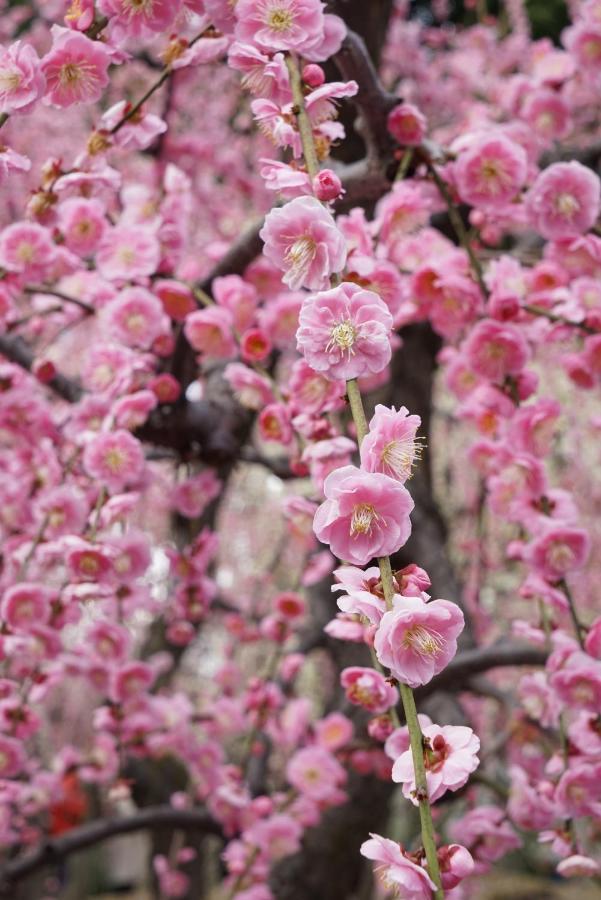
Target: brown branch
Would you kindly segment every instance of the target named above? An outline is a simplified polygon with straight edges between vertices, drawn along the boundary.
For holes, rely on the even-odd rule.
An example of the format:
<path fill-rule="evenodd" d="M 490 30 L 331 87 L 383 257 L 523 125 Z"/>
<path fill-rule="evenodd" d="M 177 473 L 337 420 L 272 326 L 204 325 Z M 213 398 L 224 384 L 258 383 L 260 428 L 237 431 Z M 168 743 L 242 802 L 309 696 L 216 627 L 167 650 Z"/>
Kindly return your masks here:
<path fill-rule="evenodd" d="M 426 685 L 416 691 L 416 698 L 420 700 L 440 690 L 458 691 L 465 687 L 471 677 L 498 667 L 541 666 L 545 664 L 548 654 L 546 650 L 525 644 L 517 644 L 510 642 L 500 642 L 489 646 L 465 650 L 457 655 L 439 675 Z"/>
<path fill-rule="evenodd" d="M 0 354 L 30 372 L 36 357 L 21 337 L 14 336 L 0 335 Z M 57 372 L 57 374 L 45 384 L 64 399 L 71 403 L 76 402 L 81 398 L 83 391 L 78 383 Z"/>
<path fill-rule="evenodd" d="M 178 809 L 165 805 L 149 807 L 124 818 L 108 818 L 87 823 L 59 837 L 46 840 L 30 851 L 7 863 L 0 871 L 0 895 L 11 899 L 14 895 L 11 891 L 15 884 L 47 865 L 55 865 L 69 856 L 112 837 L 146 829 L 171 828 L 222 836 L 221 826 L 203 809 Z"/>

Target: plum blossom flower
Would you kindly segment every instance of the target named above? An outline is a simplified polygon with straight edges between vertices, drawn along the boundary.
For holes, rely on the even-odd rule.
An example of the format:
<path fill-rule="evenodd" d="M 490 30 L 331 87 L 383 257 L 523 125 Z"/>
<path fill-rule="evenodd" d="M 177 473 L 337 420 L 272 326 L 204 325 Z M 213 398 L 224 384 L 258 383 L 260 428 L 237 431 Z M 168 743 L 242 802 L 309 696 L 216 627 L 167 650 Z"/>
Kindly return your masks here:
<path fill-rule="evenodd" d="M 257 410 L 273 401 L 274 397 L 270 380 L 254 371 L 249 367 L 239 363 L 230 363 L 224 369 L 223 376 L 230 386 L 240 404 L 249 409 Z"/>
<path fill-rule="evenodd" d="M 346 782 L 346 772 L 332 753 L 328 752 L 324 747 L 316 746 L 310 746 L 297 751 L 290 759 L 286 768 L 286 776 L 290 784 L 302 794 L 321 802 L 337 802 L 340 797 L 339 787 Z"/>
<path fill-rule="evenodd" d="M 99 200 L 94 198 L 69 198 L 58 206 L 58 223 L 68 249 L 85 258 L 93 254 L 107 229 L 108 225 L 105 215 L 105 208 Z"/>
<path fill-rule="evenodd" d="M 425 869 L 414 862 L 406 856 L 398 843 L 371 832 L 370 838 L 361 845 L 360 851 L 363 856 L 379 864 L 376 868 L 383 884 L 386 889 L 396 889 L 402 897 L 408 900 L 430 900 L 432 893 L 436 888 Z"/>
<path fill-rule="evenodd" d="M 346 668 L 342 671 L 340 679 L 348 700 L 355 705 L 360 706 L 375 714 L 383 713 L 398 702 L 398 691 L 388 683 L 382 674 L 373 669 L 355 666 Z"/>
<path fill-rule="evenodd" d="M 31 45 L 19 40 L 7 47 L 0 47 L 0 114 L 6 114 L 25 113 L 31 110 L 37 99 L 43 95 L 45 87 L 45 79 L 40 67 L 40 61 L 34 49 Z"/>
<path fill-rule="evenodd" d="M 25 753 L 21 742 L 14 738 L 4 735 L 0 735 L 0 779 L 11 778 L 17 775 L 23 768 L 25 764 Z"/>
<path fill-rule="evenodd" d="M 126 281 L 133 280 L 151 275 L 156 271 L 160 260 L 160 245 L 154 234 L 138 226 L 120 225 L 107 230 L 96 255 L 96 260 L 99 272 L 104 278 L 117 281 L 121 280 Z"/>
<path fill-rule="evenodd" d="M 27 631 L 35 624 L 46 624 L 50 617 L 50 606 L 53 595 L 51 591 L 42 584 L 25 582 L 11 586 L 4 594 L 0 606 L 0 612 L 3 622 L 11 629 L 19 631 Z"/>
<path fill-rule="evenodd" d="M 143 37 L 153 33 L 167 32 L 182 6 L 182 0 L 136 0 L 99 0 L 98 8 L 101 13 L 109 17 L 113 26 L 118 28 L 118 34 L 127 37 Z"/>
<path fill-rule="evenodd" d="M 529 546 L 529 558 L 533 566 L 546 578 L 552 581 L 557 581 L 565 577 L 569 572 L 582 568 L 586 563 L 590 549 L 590 540 L 587 532 L 580 528 L 559 524 L 548 527 L 545 532 L 535 539 Z"/>
<path fill-rule="evenodd" d="M 162 304 L 151 292 L 141 287 L 132 287 L 124 290 L 103 309 L 103 316 L 111 336 L 127 346 L 148 349 L 161 334 L 166 332 L 166 324 L 168 320 L 164 313 Z"/>
<path fill-rule="evenodd" d="M 597 875 L 601 872 L 601 868 L 598 862 L 591 858 L 580 854 L 574 854 L 562 860 L 557 866 L 557 873 L 565 878 L 576 877 L 592 877 Z"/>
<path fill-rule="evenodd" d="M 378 473 L 366 473 L 353 466 L 345 466 L 331 473 L 326 479 L 324 485 L 325 502 L 319 507 L 315 515 L 313 528 L 318 539 L 329 545 L 333 554 L 356 565 L 364 565 L 375 557 L 388 555 L 397 551 L 407 540 L 411 531 L 410 514 L 414 505 L 409 493 L 401 484 L 385 475 Z"/>
<path fill-rule="evenodd" d="M 13 149 L 4 144 L 0 143 L 0 186 L 4 183 L 11 172 L 25 172 L 30 170 L 31 166 L 31 160 L 27 157 L 14 151 Z"/>
<path fill-rule="evenodd" d="M 46 81 L 46 93 L 44 97 L 44 103 L 60 108 L 82 103 L 91 103 L 98 100 L 109 81 L 107 70 L 111 60 L 111 53 L 101 42 L 91 40 L 84 35 L 67 29 L 54 28 L 53 33 L 53 45 L 49 53 L 44 56 L 41 63 L 41 69 Z"/>
<path fill-rule="evenodd" d="M 588 168 L 576 161 L 553 164 L 540 173 L 526 196 L 526 208 L 531 226 L 544 237 L 550 240 L 566 239 L 576 237 L 588 231 L 594 224 L 599 214 L 601 201 L 601 184 L 598 176 Z"/>
<path fill-rule="evenodd" d="M 457 605 L 445 600 L 435 600 L 427 603 L 420 597 L 394 597 L 392 609 L 385 613 L 380 622 L 374 638 L 374 647 L 379 660 L 397 679 L 413 688 L 427 683 L 447 665 L 456 653 L 458 637 L 464 627 L 463 613 Z"/>
<path fill-rule="evenodd" d="M 458 192 L 463 201 L 475 207 L 494 210 L 504 207 L 512 201 L 524 184 L 527 174 L 527 157 L 523 147 L 501 134 L 490 137 L 484 137 L 473 140 L 460 154 L 454 165 L 453 172 Z"/>
<path fill-rule="evenodd" d="M 212 500 L 219 495 L 222 485 L 212 470 L 208 469 L 178 484 L 173 491 L 171 498 L 172 504 L 179 514 L 188 518 L 195 518 L 201 515 L 203 511 Z"/>
<path fill-rule="evenodd" d="M 383 473 L 403 483 L 410 477 L 413 464 L 420 454 L 420 444 L 415 435 L 422 422 L 418 415 L 410 415 L 406 408 L 402 407 L 398 410 L 378 404 L 369 425 L 369 431 L 361 443 L 360 451 L 362 467 L 367 471 Z"/>
<path fill-rule="evenodd" d="M 56 248 L 47 229 L 36 223 L 16 222 L 3 229 L 0 235 L 0 265 L 10 272 L 17 273 L 32 281 L 44 278 L 55 258 Z"/>
<path fill-rule="evenodd" d="M 280 208 L 271 209 L 259 234 L 265 244 L 264 256 L 285 273 L 282 279 L 292 291 L 304 286 L 311 290 L 320 290 L 328 286 L 330 275 L 342 271 L 346 260 L 346 250 L 344 237 L 337 227 L 332 216 L 315 197 L 298 197 Z"/>
<path fill-rule="evenodd" d="M 481 864 L 492 863 L 514 849 L 521 846 L 520 839 L 506 818 L 504 810 L 498 807 L 490 805 L 481 805 L 465 814 L 462 818 L 454 821 L 449 829 L 452 836 L 470 848 L 476 860 L 480 865 L 478 871 L 485 871 L 486 867 Z"/>
<path fill-rule="evenodd" d="M 426 133 L 426 119 L 418 108 L 412 104 L 402 103 L 392 109 L 387 118 L 387 128 L 396 141 L 403 146 L 416 146 L 421 143 Z"/>
<path fill-rule="evenodd" d="M 235 11 L 237 20 L 235 35 L 241 41 L 257 45 L 261 49 L 271 52 L 275 50 L 293 50 L 302 54 L 305 49 L 310 48 L 323 37 L 324 24 L 323 3 L 319 0 L 238 0 Z"/>
<path fill-rule="evenodd" d="M 470 365 L 477 374 L 494 382 L 502 382 L 507 375 L 514 375 L 520 372 L 527 363 L 530 353 L 527 341 L 519 329 L 509 324 L 499 322 L 493 319 L 483 319 L 472 328 L 463 348 Z"/>
<path fill-rule="evenodd" d="M 392 329 L 393 319 L 384 301 L 375 293 L 348 282 L 344 282 L 331 290 L 308 296 L 301 307 L 297 337 L 297 348 L 303 355 L 307 363 L 316 371 L 330 378 L 347 380 L 368 375 L 378 374 L 384 370 L 391 358 L 390 333 Z"/>
<path fill-rule="evenodd" d="M 109 138 L 112 142 L 123 149 L 138 150 L 146 149 L 156 138 L 167 130 L 167 123 L 158 116 L 140 109 L 136 114 L 130 116 L 124 125 Z M 100 128 L 109 132 L 130 112 L 131 106 L 127 101 L 118 101 L 103 114 L 100 121 Z"/>
<path fill-rule="evenodd" d="M 292 404 L 298 409 L 310 415 L 314 415 L 329 411 L 340 407 L 345 393 L 345 385 L 343 380 L 332 380 L 317 372 L 303 359 L 298 359 L 293 365 L 288 386 Z"/>
<path fill-rule="evenodd" d="M 186 338 L 194 350 L 215 358 L 227 358 L 235 355 L 236 348 L 232 328 L 232 317 L 227 309 L 217 306 L 212 306 L 201 310 L 197 310 L 188 315 L 185 320 L 184 331 Z"/>
<path fill-rule="evenodd" d="M 455 887 L 465 878 L 472 874 L 475 866 L 473 858 L 467 849 L 461 845 L 457 844 L 451 844 L 438 848 L 437 854 L 441 876 L 442 885 L 445 890 L 450 890 Z"/>
<path fill-rule="evenodd" d="M 140 478 L 144 467 L 144 455 L 139 441 L 128 432 L 124 430 L 118 430 L 111 433 L 103 433 L 94 438 L 86 445 L 83 456 L 83 462 L 86 472 L 114 493 L 123 489 L 126 485 L 136 481 Z"/>
<path fill-rule="evenodd" d="M 447 790 L 456 791 L 466 783 L 470 775 L 479 765 L 478 753 L 480 741 L 471 728 L 460 726 L 440 726 L 433 724 L 423 728 L 424 742 L 424 761 L 430 802 L 434 802 L 444 795 Z M 417 806 L 415 774 L 411 749 L 407 749 L 395 762 L 392 771 L 392 780 L 403 785 L 403 794 Z"/>

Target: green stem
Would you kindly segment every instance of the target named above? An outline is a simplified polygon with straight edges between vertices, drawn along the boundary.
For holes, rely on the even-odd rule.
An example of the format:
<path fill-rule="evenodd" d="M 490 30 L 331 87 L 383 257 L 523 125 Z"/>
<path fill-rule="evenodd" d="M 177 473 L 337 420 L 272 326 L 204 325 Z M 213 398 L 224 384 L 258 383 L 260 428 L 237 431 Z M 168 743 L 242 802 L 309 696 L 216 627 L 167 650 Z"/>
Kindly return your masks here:
<path fill-rule="evenodd" d="M 8 121 L 9 117 L 9 113 L 4 113 L 0 114 L 0 128 L 2 128 L 4 124 Z"/>
<path fill-rule="evenodd" d="M 303 149 L 303 153 L 308 174 L 312 180 L 318 173 L 320 168 L 313 137 L 313 129 L 305 105 L 300 72 L 296 56 L 290 53 L 286 58 L 286 63 L 289 73 L 295 113 Z"/>
<path fill-rule="evenodd" d="M 437 900 L 444 898 L 439 868 L 431 809 L 429 800 L 425 766 L 423 736 L 419 722 L 413 692 L 408 685 L 399 682 L 399 688 L 409 734 L 415 775 L 416 797 L 418 801 L 421 827 L 422 842 L 426 856 L 429 874 L 436 887 L 433 897 Z M 356 429 L 359 447 L 368 431 L 368 427 L 360 391 L 356 379 L 347 381 L 347 395 Z M 388 609 L 392 609 L 392 603 L 395 592 L 390 558 L 386 556 L 378 559 L 384 596 Z"/>
<path fill-rule="evenodd" d="M 585 644 L 583 634 L 586 630 L 579 619 L 573 597 L 565 579 L 562 579 L 560 583 L 560 589 L 565 593 L 568 603 L 570 615 L 576 635 L 579 644 L 581 649 L 585 650 Z"/>

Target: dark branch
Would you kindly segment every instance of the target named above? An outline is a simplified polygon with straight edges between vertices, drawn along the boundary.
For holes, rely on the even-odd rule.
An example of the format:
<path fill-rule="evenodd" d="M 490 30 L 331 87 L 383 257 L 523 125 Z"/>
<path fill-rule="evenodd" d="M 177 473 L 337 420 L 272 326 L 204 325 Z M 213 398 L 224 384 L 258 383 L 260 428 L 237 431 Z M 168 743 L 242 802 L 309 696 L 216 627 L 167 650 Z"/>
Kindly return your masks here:
<path fill-rule="evenodd" d="M 223 833 L 218 823 L 203 809 L 187 809 L 179 810 L 169 806 L 153 806 L 123 818 L 113 818 L 94 821 L 83 825 L 61 836 L 47 840 L 31 851 L 7 863 L 0 872 L 0 896 L 12 897 L 11 888 L 18 882 L 47 865 L 54 865 L 73 854 L 112 837 L 146 829 L 170 828 L 201 832 L 219 836 Z"/>
<path fill-rule="evenodd" d="M 0 335 L 0 354 L 30 372 L 36 357 L 21 337 L 10 337 L 6 335 Z M 61 374 L 57 373 L 46 385 L 68 402 L 77 402 L 83 394 L 81 387 L 74 381 Z"/>

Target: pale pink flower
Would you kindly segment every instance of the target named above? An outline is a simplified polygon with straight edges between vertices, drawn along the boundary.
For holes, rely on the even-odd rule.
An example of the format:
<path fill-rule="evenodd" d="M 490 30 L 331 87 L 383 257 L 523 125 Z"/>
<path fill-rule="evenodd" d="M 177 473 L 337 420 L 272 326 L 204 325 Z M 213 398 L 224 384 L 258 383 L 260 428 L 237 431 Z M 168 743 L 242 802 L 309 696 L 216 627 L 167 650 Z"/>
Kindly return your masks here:
<path fill-rule="evenodd" d="M 376 294 L 349 282 L 344 282 L 336 287 L 307 297 L 301 309 L 297 334 L 297 348 L 312 368 L 330 378 L 347 380 L 379 373 L 385 369 L 391 357 L 390 335 L 393 324 L 393 319 L 384 301 Z"/>
<path fill-rule="evenodd" d="M 58 224 L 68 249 L 83 257 L 91 256 L 98 246 L 108 226 L 103 205 L 98 199 L 69 198 L 58 206 Z"/>
<path fill-rule="evenodd" d="M 338 229 L 332 216 L 315 197 L 298 197 L 282 207 L 271 210 L 267 216 L 260 235 L 265 244 L 264 253 L 268 260 L 284 272 L 283 280 L 292 291 L 304 286 L 312 290 L 320 290 L 328 286 L 330 276 L 342 270 L 346 260 L 346 250 L 344 237 Z"/>
<path fill-rule="evenodd" d="M 162 304 L 151 292 L 141 287 L 131 287 L 120 292 L 117 297 L 104 307 L 102 313 L 103 319 L 111 336 L 127 346 L 149 349 L 157 338 L 168 330 L 167 326 L 168 320 L 164 313 Z"/>
<path fill-rule="evenodd" d="M 577 161 L 554 163 L 539 174 L 526 197 L 526 208 L 531 226 L 544 237 L 550 240 L 574 238 L 588 231 L 594 225 L 600 211 L 601 185 L 598 175 Z"/>
<path fill-rule="evenodd" d="M 110 280 L 127 281 L 145 277 L 154 274 L 159 264 L 161 252 L 159 242 L 154 234 L 138 226 L 121 225 L 110 229 L 106 233 L 99 247 L 96 257 L 97 266 L 101 275 Z"/>
<path fill-rule="evenodd" d="M 436 887 L 425 870 L 407 857 L 404 853 L 400 844 L 377 834 L 371 833 L 371 837 L 361 845 L 360 851 L 362 855 L 378 864 L 376 868 L 385 889 L 395 889 L 400 896 L 409 900 L 431 900 L 432 894 Z"/>
<path fill-rule="evenodd" d="M 88 504 L 84 496 L 78 489 L 68 485 L 59 485 L 48 490 L 39 496 L 36 505 L 36 512 L 41 521 L 45 521 L 45 536 L 54 537 L 70 533 L 78 533 L 83 527 L 86 521 L 88 513 Z"/>
<path fill-rule="evenodd" d="M 528 344 L 522 333 L 517 327 L 491 319 L 483 319 L 472 328 L 467 339 L 463 345 L 463 349 L 472 368 L 478 375 L 501 384 L 507 375 L 515 375 L 523 369 L 529 359 L 530 353 Z"/>
<path fill-rule="evenodd" d="M 402 407 L 397 411 L 394 407 L 389 408 L 377 403 L 372 419 L 369 424 L 369 431 L 360 446 L 361 464 L 366 471 L 383 473 L 403 483 L 410 477 L 413 465 L 420 454 L 420 444 L 415 435 L 422 422 L 418 415 L 410 415 L 406 408 Z"/>
<path fill-rule="evenodd" d="M 559 140 L 565 137 L 570 131 L 572 127 L 572 122 L 569 105 L 558 93 L 549 89 L 541 89 L 531 93 L 526 99 L 521 109 L 520 115 L 533 129 L 540 136 L 547 141 Z"/>
<path fill-rule="evenodd" d="M 402 103 L 392 109 L 387 118 L 387 126 L 388 130 L 398 143 L 404 146 L 416 146 L 420 144 L 425 136 L 427 125 L 426 119 L 418 108 L 412 104 Z"/>
<path fill-rule="evenodd" d="M 144 469 L 144 457 L 140 442 L 125 430 L 118 430 L 111 433 L 103 433 L 94 438 L 86 445 L 83 456 L 83 464 L 88 475 L 107 487 L 112 492 L 122 491 L 128 484 L 138 481 Z"/>
<path fill-rule="evenodd" d="M 111 344 L 98 343 L 90 348 L 83 363 L 81 375 L 83 384 L 86 389 L 95 393 L 104 393 L 114 396 L 120 392 L 129 381 L 133 370 L 134 360 L 133 352 L 127 348 Z M 107 411 L 101 404 L 97 403 L 85 410 L 86 430 L 98 430 Z"/>
<path fill-rule="evenodd" d="M 11 272 L 18 273 L 29 281 L 43 280 L 53 264 L 56 252 L 56 248 L 47 229 L 36 223 L 16 222 L 3 229 L 0 235 L 0 266 Z"/>
<path fill-rule="evenodd" d="M 269 404 L 260 412 L 257 423 L 260 437 L 263 441 L 279 443 L 285 446 L 291 444 L 294 438 L 294 434 L 291 423 L 289 410 L 286 405 L 278 402 L 274 402 Z"/>
<path fill-rule="evenodd" d="M 458 192 L 463 201 L 473 206 L 486 209 L 497 210 L 509 204 L 516 196 L 524 184 L 527 174 L 527 156 L 522 147 L 505 136 L 497 135 L 490 137 L 482 137 L 469 144 L 465 150 L 461 151 L 453 169 L 454 176 Z"/>
<path fill-rule="evenodd" d="M 581 878 L 584 877 L 591 878 L 600 874 L 601 870 L 600 864 L 590 857 L 585 856 L 581 854 L 574 854 L 562 860 L 557 866 L 556 872 L 564 878 L 577 877 Z"/>
<path fill-rule="evenodd" d="M 111 142 L 123 149 L 136 150 L 143 150 L 150 146 L 156 138 L 167 130 L 167 123 L 157 115 L 141 110 L 132 117 L 110 137 Z M 124 100 L 116 103 L 105 112 L 101 118 L 99 128 L 110 132 L 129 112 L 132 104 Z"/>
<path fill-rule="evenodd" d="M 213 358 L 228 358 L 234 356 L 237 351 L 232 329 L 232 317 L 227 309 L 217 306 L 212 306 L 201 310 L 197 310 L 188 315 L 185 320 L 184 329 L 185 336 L 194 350 Z"/>
<path fill-rule="evenodd" d="M 457 639 L 464 627 L 464 617 L 460 608 L 454 603 L 444 600 L 434 600 L 427 603 L 420 597 L 403 597 L 395 596 L 392 609 L 386 612 L 380 622 L 374 638 L 374 647 L 379 660 L 400 681 L 414 688 L 427 683 L 436 675 L 442 671 L 455 655 L 457 648 Z"/>
<path fill-rule="evenodd" d="M 324 28 L 323 3 L 319 0 L 238 0 L 235 9 L 237 23 L 235 32 L 236 38 L 244 42 L 251 43 L 269 52 L 276 50 L 293 50 L 301 54 L 323 38 Z"/>
<path fill-rule="evenodd" d="M 330 751 L 335 751 L 349 743 L 353 736 L 354 730 L 353 724 L 349 718 L 341 713 L 334 712 L 314 723 L 314 728 L 317 744 Z"/>
<path fill-rule="evenodd" d="M 4 735 L 0 735 L 0 779 L 12 778 L 21 772 L 25 764 L 26 760 L 24 748 L 22 742 L 12 737 Z"/>
<path fill-rule="evenodd" d="M 314 178 L 312 184 L 313 191 L 318 200 L 322 202 L 328 202 L 336 200 L 344 193 L 340 179 L 336 173 L 330 169 L 323 169 Z"/>
<path fill-rule="evenodd" d="M 601 63 L 601 23 L 581 21 L 569 29 L 566 44 L 579 69 L 590 74 L 598 74 Z"/>
<path fill-rule="evenodd" d="M 316 512 L 313 527 L 318 539 L 329 545 L 333 554 L 356 565 L 364 565 L 373 558 L 394 553 L 407 541 L 411 531 L 410 513 L 415 505 L 404 487 L 396 481 L 381 473 L 366 473 L 353 466 L 346 466 L 333 472 L 326 478 L 324 486 L 325 501 Z"/>
<path fill-rule="evenodd" d="M 68 538 L 65 542 L 65 561 L 68 572 L 71 579 L 78 582 L 91 582 L 106 583 L 112 571 L 112 566 L 109 554 L 100 546 L 78 538 Z"/>
<path fill-rule="evenodd" d="M 47 624 L 50 618 L 51 608 L 51 602 L 53 598 L 52 592 L 42 584 L 25 582 L 11 586 L 4 594 L 0 607 L 0 612 L 4 624 L 10 629 L 18 631 L 29 631 L 32 625 L 39 624 Z"/>
<path fill-rule="evenodd" d="M 274 400 L 273 390 L 269 379 L 240 363 L 228 363 L 223 372 L 223 377 L 228 383 L 236 398 L 241 405 L 249 409 L 258 410 Z"/>
<path fill-rule="evenodd" d="M 292 165 L 277 160 L 267 159 L 261 159 L 262 166 L 260 170 L 261 177 L 265 180 L 265 187 L 269 190 L 277 191 L 283 199 L 290 200 L 302 195 L 309 195 L 313 193 L 311 180 L 307 172 L 303 171 Z"/>
<path fill-rule="evenodd" d="M 384 713 L 398 702 L 398 691 L 388 683 L 384 676 L 374 669 L 355 666 L 346 668 L 341 672 L 340 681 L 348 700 L 355 705 L 360 706 L 374 714 Z"/>
<path fill-rule="evenodd" d="M 277 53 L 271 57 L 252 45 L 239 42 L 234 42 L 230 47 L 228 53 L 228 62 L 230 67 L 242 73 L 242 86 L 253 94 L 270 100 L 283 106 L 292 101 L 288 70 L 285 63 L 284 53 Z M 263 158 L 260 162 L 266 163 L 271 162 Z"/>
<path fill-rule="evenodd" d="M 339 789 L 346 781 L 346 772 L 332 753 L 320 746 L 310 746 L 297 751 L 290 759 L 286 767 L 286 776 L 290 784 L 300 793 L 320 802 L 338 802 L 341 793 Z"/>
<path fill-rule="evenodd" d="M 473 858 L 467 849 L 461 845 L 457 844 L 445 845 L 437 849 L 437 854 L 441 876 L 442 885 L 445 890 L 450 890 L 455 887 L 465 878 L 473 873 L 475 866 Z"/>
<path fill-rule="evenodd" d="M 570 658 L 566 666 L 553 673 L 550 679 L 550 687 L 558 699 L 567 707 L 573 709 L 581 709 L 593 712 L 598 711 L 601 707 L 601 663 L 582 653 L 575 653 Z"/>
<path fill-rule="evenodd" d="M 111 413 L 117 428 L 125 428 L 131 432 L 146 422 L 151 411 L 156 408 L 158 402 L 155 393 L 150 390 L 143 389 L 126 395 L 118 399 L 111 408 Z"/>
<path fill-rule="evenodd" d="M 182 7 L 182 0 L 135 0 L 98 0 L 98 11 L 110 18 L 113 27 L 117 26 L 117 34 L 126 38 L 133 37 L 145 37 L 155 33 L 167 32 Z"/>
<path fill-rule="evenodd" d="M 138 661 L 133 661 L 124 664 L 118 670 L 113 673 L 112 683 L 110 693 L 111 699 L 116 703 L 123 703 L 130 699 L 139 695 L 148 690 L 155 680 L 155 673 L 149 664 Z"/>
<path fill-rule="evenodd" d="M 31 160 L 27 157 L 14 151 L 13 149 L 0 142 L 0 186 L 4 183 L 12 172 L 28 172 L 31 168 Z"/>
<path fill-rule="evenodd" d="M 46 80 L 46 91 L 44 102 L 55 107 L 62 108 L 75 104 L 96 102 L 109 82 L 107 69 L 111 61 L 111 54 L 102 42 L 92 40 L 77 32 L 54 28 L 53 33 L 53 45 L 49 53 L 44 56 L 41 63 L 42 72 Z"/>
<path fill-rule="evenodd" d="M 558 782 L 555 794 L 555 800 L 560 814 L 565 818 L 578 818 L 591 816 L 597 819 L 601 816 L 601 784 L 598 765 L 581 763 L 575 765 L 564 773 Z"/>
<path fill-rule="evenodd" d="M 94 0 L 71 0 L 70 4 L 64 16 L 65 24 L 68 27 L 78 31 L 85 31 L 91 26 L 94 20 Z"/>
<path fill-rule="evenodd" d="M 227 37 L 213 33 L 209 33 L 197 40 L 192 46 L 187 46 L 183 40 L 184 47 L 183 52 L 175 57 L 171 63 L 172 69 L 176 71 L 185 67 L 201 65 L 217 61 L 220 58 L 227 52 L 230 41 Z"/>
<path fill-rule="evenodd" d="M 179 483 L 174 489 L 171 496 L 172 504 L 179 514 L 188 518 L 196 518 L 201 515 L 208 504 L 219 495 L 222 485 L 212 469 L 208 469 Z"/>
<path fill-rule="evenodd" d="M 423 728 L 424 744 L 424 760 L 429 799 L 432 803 L 444 795 L 447 790 L 456 791 L 465 785 L 470 775 L 479 765 L 478 753 L 480 746 L 480 741 L 471 728 L 463 726 L 440 726 L 433 724 Z M 409 748 L 395 761 L 392 771 L 392 781 L 403 784 L 403 795 L 417 806 L 415 776 L 412 752 Z"/>
<path fill-rule="evenodd" d="M 332 380 L 315 371 L 304 359 L 299 359 L 293 364 L 288 385 L 290 393 L 290 401 L 296 409 L 311 415 L 318 415 L 339 408 L 342 404 L 346 389 L 343 380 Z"/>
<path fill-rule="evenodd" d="M 241 333 L 254 325 L 258 303 L 258 297 L 256 288 L 239 276 L 234 274 L 215 278 L 211 286 L 211 291 L 216 303 L 226 309 L 231 314 L 234 328 Z"/>
<path fill-rule="evenodd" d="M 344 436 L 338 436 L 330 439 L 321 440 L 307 446 L 302 454 L 301 461 L 308 464 L 311 478 L 321 492 L 326 477 L 334 470 L 342 466 L 350 465 L 351 456 L 356 450 L 355 442 Z"/>
<path fill-rule="evenodd" d="M 451 835 L 462 842 L 470 848 L 476 860 L 485 863 L 494 862 L 512 850 L 520 847 L 522 842 L 506 818 L 506 814 L 501 808 L 490 805 L 480 805 L 452 823 L 450 830 Z M 485 870 L 481 866 L 480 871 Z"/>
<path fill-rule="evenodd" d="M 587 532 L 582 529 L 570 526 L 558 524 L 550 526 L 530 544 L 528 553 L 530 562 L 543 576 L 551 581 L 558 581 L 566 576 L 569 572 L 582 568 L 586 563 L 590 549 L 590 540 Z"/>
<path fill-rule="evenodd" d="M 312 62 L 322 62 L 328 59 L 337 53 L 341 48 L 342 44 L 347 32 L 346 24 L 339 16 L 325 12 L 324 17 L 324 23 L 323 34 L 317 37 L 313 43 L 304 47 L 303 52 L 304 58 Z"/>
<path fill-rule="evenodd" d="M 303 831 L 302 825 L 290 816 L 285 814 L 275 814 L 265 819 L 260 820 L 244 832 L 244 840 L 256 847 L 270 860 L 276 860 L 294 853 L 300 848 L 300 841 Z"/>
<path fill-rule="evenodd" d="M 19 40 L 7 47 L 0 47 L 0 114 L 6 114 L 25 113 L 30 111 L 38 99 L 43 95 L 45 87 L 45 79 L 40 67 L 40 61 L 34 48 L 30 45 Z"/>

